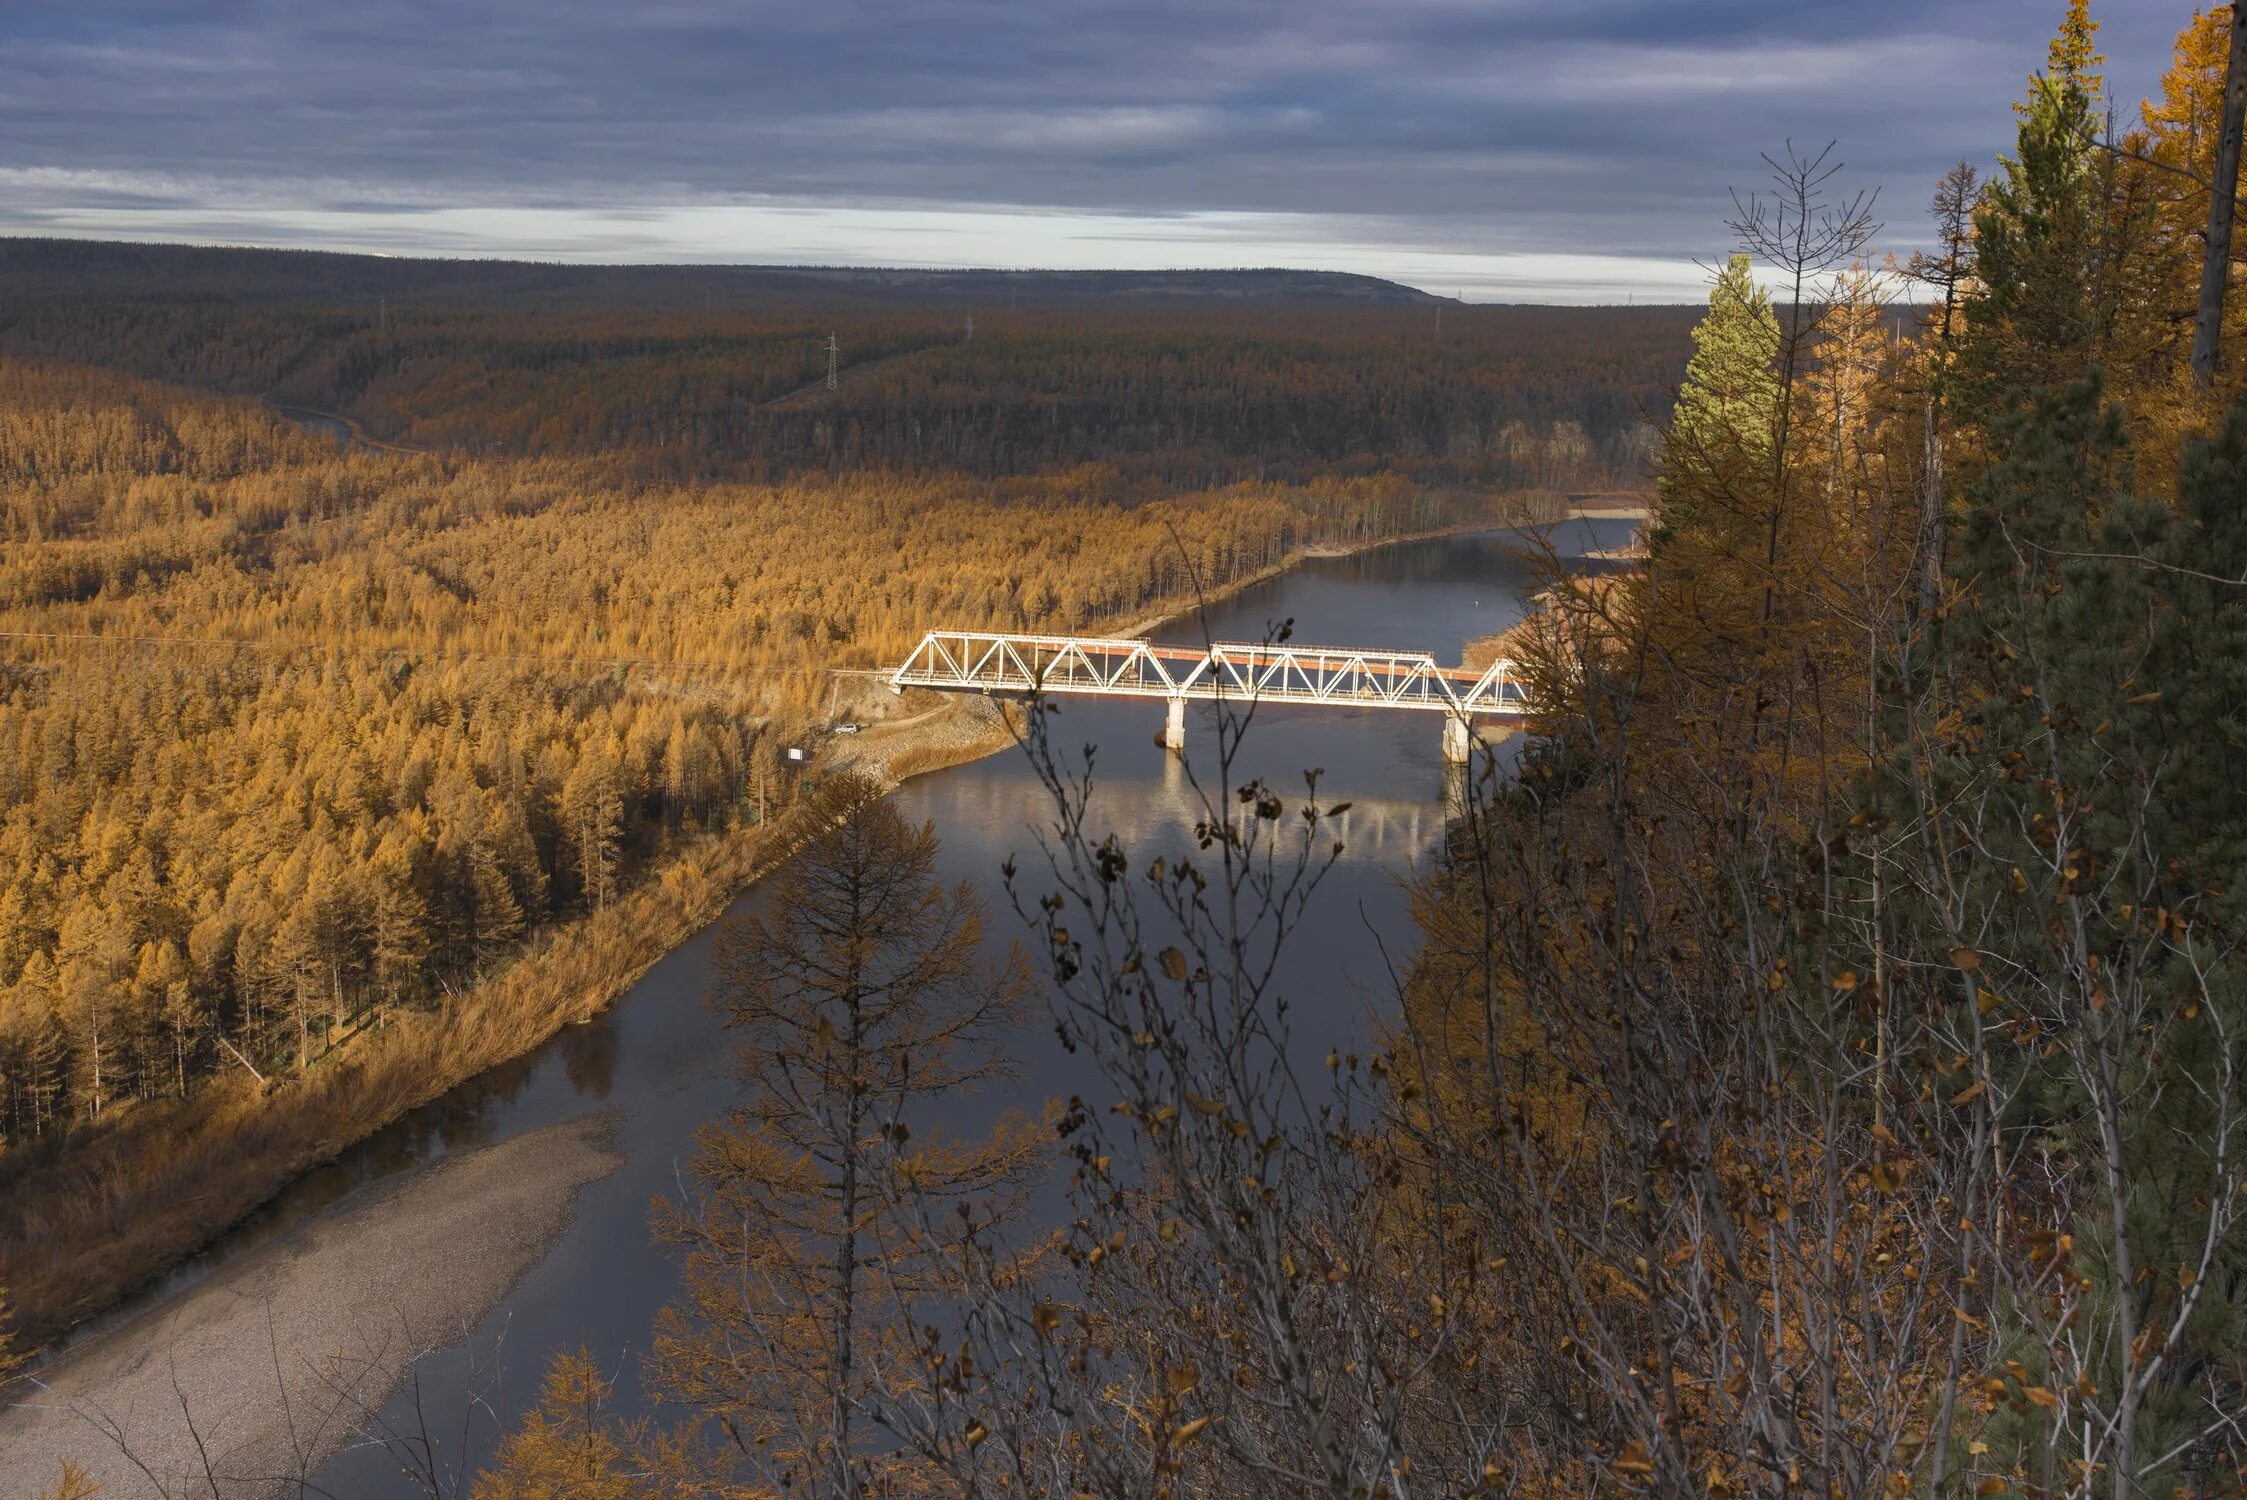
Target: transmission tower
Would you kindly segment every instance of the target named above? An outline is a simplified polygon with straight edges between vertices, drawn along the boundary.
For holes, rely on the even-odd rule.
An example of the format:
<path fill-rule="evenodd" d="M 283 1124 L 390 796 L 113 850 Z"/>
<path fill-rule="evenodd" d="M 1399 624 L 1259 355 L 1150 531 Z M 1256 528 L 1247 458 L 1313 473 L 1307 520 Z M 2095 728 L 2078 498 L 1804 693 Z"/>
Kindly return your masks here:
<path fill-rule="evenodd" d="M 836 340 L 835 335 L 832 331 L 826 350 L 828 357 L 828 365 L 826 379 L 826 388 L 830 391 L 836 390 L 838 383 L 838 369 L 839 345 Z"/>

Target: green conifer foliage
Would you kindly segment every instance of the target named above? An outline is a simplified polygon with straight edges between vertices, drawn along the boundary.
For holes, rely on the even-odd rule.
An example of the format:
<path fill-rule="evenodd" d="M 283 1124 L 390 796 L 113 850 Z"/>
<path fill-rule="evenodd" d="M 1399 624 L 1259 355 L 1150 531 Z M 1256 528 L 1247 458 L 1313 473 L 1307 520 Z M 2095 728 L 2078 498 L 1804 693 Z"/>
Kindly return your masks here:
<path fill-rule="evenodd" d="M 2101 161 L 2096 149 L 2098 74 L 2088 71 L 2099 59 L 2090 49 L 2091 24 L 2086 20 L 2054 39 L 2051 68 L 2031 79 L 2028 97 L 2019 105 L 2015 155 L 2002 157 L 1975 217 L 1981 288 L 1967 303 L 1969 332 L 1964 363 L 1970 398 L 1986 408 L 2030 387 L 2058 385 L 2080 374 L 2095 357 L 2104 300 Z"/>
<path fill-rule="evenodd" d="M 2104 1460 L 2161 1493 L 2196 1480 L 2194 1437 L 2206 1427 L 2209 1387 L 2237 1377 L 2237 1351 L 2247 1347 L 2247 1218 L 2235 1203 L 2247 1058 L 2247 984 L 2235 960 L 2247 837 L 2247 598 L 2232 580 L 2247 575 L 2247 410 L 2236 410 L 2221 439 L 2190 454 L 2178 505 L 2134 495 L 2122 416 L 2096 374 L 1992 421 L 1990 468 L 1970 498 L 1955 568 L 1967 591 L 1950 644 L 1955 700 L 1972 714 L 1947 784 L 1960 838 L 1952 865 L 1986 979 L 1985 1037 L 2005 1107 L 1998 1150 L 2011 1163 L 2048 1151 L 2082 1165 L 2038 1265 L 2049 1283 L 2025 1279 L 1997 1310 L 2006 1345 L 2041 1391 L 2067 1391 L 2109 1443 Z M 2050 1409 L 2033 1401 L 1995 1414 L 1988 1440 L 2032 1471 L 2056 1452 Z M 2022 1223 L 2037 1217 L 2024 1176 L 2008 1170 L 2002 1185 Z"/>
<path fill-rule="evenodd" d="M 1764 477 L 1773 444 L 1779 393 L 1775 368 L 1781 333 L 1768 294 L 1756 284 L 1749 256 L 1735 253 L 1712 286 L 1707 313 L 1693 331 L 1695 351 L 1689 362 L 1667 437 L 1661 493 L 1664 525 L 1670 528 Z"/>

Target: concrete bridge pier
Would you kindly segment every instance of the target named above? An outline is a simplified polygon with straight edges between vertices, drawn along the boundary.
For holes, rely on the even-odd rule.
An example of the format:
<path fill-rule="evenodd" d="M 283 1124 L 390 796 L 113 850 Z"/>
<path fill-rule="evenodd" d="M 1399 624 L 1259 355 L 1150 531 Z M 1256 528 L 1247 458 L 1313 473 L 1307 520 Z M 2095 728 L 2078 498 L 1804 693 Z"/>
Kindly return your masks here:
<path fill-rule="evenodd" d="M 1161 744 L 1170 751 L 1183 751 L 1185 742 L 1186 699 L 1182 696 L 1172 696 L 1167 701 L 1167 715 Z"/>
<path fill-rule="evenodd" d="M 1442 746 L 1443 760 L 1450 765 L 1464 765 L 1471 760 L 1474 744 L 1474 737 L 1467 716 L 1460 714 L 1448 714 L 1444 717 Z"/>

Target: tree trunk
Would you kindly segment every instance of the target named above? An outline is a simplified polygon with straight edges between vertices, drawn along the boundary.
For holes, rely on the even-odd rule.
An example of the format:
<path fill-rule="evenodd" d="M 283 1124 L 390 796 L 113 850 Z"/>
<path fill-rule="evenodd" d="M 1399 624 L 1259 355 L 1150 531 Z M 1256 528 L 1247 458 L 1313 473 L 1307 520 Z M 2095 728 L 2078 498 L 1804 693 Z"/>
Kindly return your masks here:
<path fill-rule="evenodd" d="M 2247 121 L 2247 27 L 2243 27 L 2234 5 L 2221 126 L 2217 149 L 2191 366 L 2195 383 L 2206 389 L 2213 385 L 2221 333 L 2230 257 L 2230 245 L 2240 164 L 2243 121 Z"/>
<path fill-rule="evenodd" d="M 1941 438 L 1939 398 L 1931 387 L 1925 399 L 1918 545 L 1915 550 L 1915 570 L 1918 588 L 1918 614 L 1923 618 L 1933 615 L 1941 599 L 1944 541 L 1943 447 Z"/>
<path fill-rule="evenodd" d="M 855 1496 L 852 1383 L 855 1357 L 856 1222 L 860 1192 L 860 1153 L 865 1139 L 866 1075 L 864 999 L 854 964 L 845 1004 L 847 1030 L 843 1055 L 850 1081 L 845 1111 L 847 1140 L 844 1144 L 840 1187 L 841 1231 L 836 1250 L 835 1271 L 837 1302 L 834 1328 L 832 1410 L 834 1453 L 839 1496 Z M 863 922 L 864 914 L 854 901 L 854 914 Z"/>

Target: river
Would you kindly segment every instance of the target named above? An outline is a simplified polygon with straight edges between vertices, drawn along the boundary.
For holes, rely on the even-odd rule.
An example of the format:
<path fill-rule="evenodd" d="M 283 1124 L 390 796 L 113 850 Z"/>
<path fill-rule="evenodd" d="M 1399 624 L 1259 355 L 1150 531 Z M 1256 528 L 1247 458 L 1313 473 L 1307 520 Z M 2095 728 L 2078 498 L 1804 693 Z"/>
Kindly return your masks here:
<path fill-rule="evenodd" d="M 481 1325 L 419 1367 L 422 1409 L 447 1415 L 448 1467 L 461 1474 L 486 1457 L 501 1425 L 535 1395 L 539 1373 L 553 1353 L 585 1343 L 617 1378 L 623 1410 L 638 1409 L 639 1357 L 676 1282 L 676 1265 L 646 1234 L 650 1199 L 674 1191 L 696 1127 L 723 1112 L 735 1095 L 724 1032 L 706 1003 L 708 931 L 667 955 L 600 1018 L 460 1087 L 299 1181 L 193 1262 L 86 1333 L 125 1337 L 216 1269 L 433 1158 L 510 1140 L 546 1126 L 602 1114 L 622 1165 L 583 1189 L 565 1226 Z M 1446 803 L 1437 714 L 1262 705 L 1242 762 L 1293 798 L 1306 766 L 1323 766 L 1322 801 L 1350 800 L 1345 849 L 1285 970 L 1299 1045 L 1318 1052 L 1360 1037 L 1391 991 L 1386 964 L 1411 950 L 1412 934 L 1399 879 L 1440 837 Z M 1465 643 L 1519 619 L 1526 578 L 1516 534 L 1495 533 L 1401 543 L 1341 558 L 1314 559 L 1155 633 L 1164 641 L 1255 640 L 1286 618 L 1298 643 L 1426 650 L 1455 664 Z M 1033 826 L 1046 820 L 1043 793 L 1019 750 L 913 780 L 894 795 L 910 818 L 932 820 L 942 841 L 941 873 L 986 893 L 994 945 L 1020 934 L 998 875 L 1009 854 L 1034 862 Z M 1178 760 L 1159 748 L 1160 702 L 1069 699 L 1058 723 L 1061 743 L 1099 746 L 1094 822 L 1118 831 L 1140 867 L 1155 854 L 1189 849 L 1198 808 Z M 948 1129 L 972 1131 L 999 1108 L 1090 1089 L 1081 1062 L 1063 1055 L 1050 1025 L 1027 1025 L 1018 1042 L 1019 1081 L 945 1119 Z M 317 1478 L 328 1494 L 372 1497 L 418 1495 L 382 1450 L 360 1446 L 331 1456 Z M 1629 521 L 1574 522 L 1548 539 L 1567 556 L 1615 547 L 1633 530 Z M 1206 770 L 1216 738 L 1206 709 L 1189 716 L 1187 757 Z M 410 1392 L 400 1391 L 386 1415 L 411 1426 Z M 481 1391 L 492 1415 L 463 1424 L 472 1391 Z"/>

